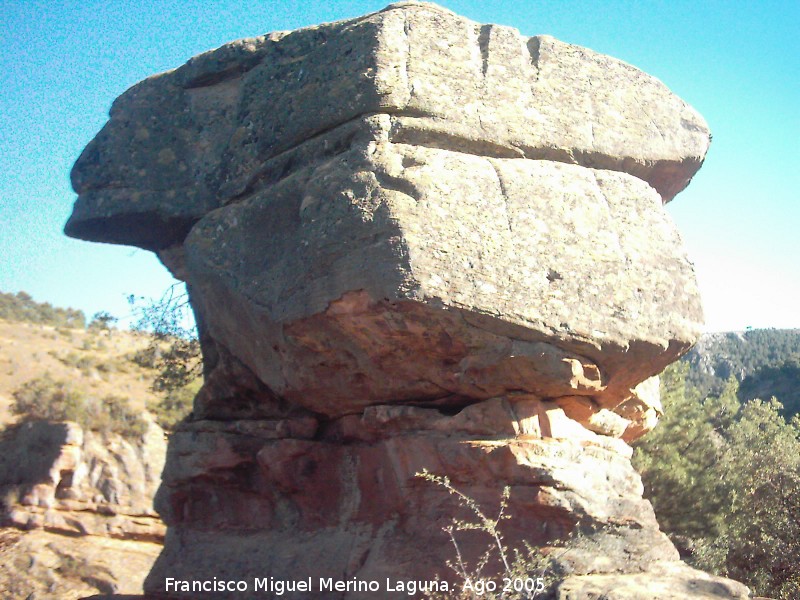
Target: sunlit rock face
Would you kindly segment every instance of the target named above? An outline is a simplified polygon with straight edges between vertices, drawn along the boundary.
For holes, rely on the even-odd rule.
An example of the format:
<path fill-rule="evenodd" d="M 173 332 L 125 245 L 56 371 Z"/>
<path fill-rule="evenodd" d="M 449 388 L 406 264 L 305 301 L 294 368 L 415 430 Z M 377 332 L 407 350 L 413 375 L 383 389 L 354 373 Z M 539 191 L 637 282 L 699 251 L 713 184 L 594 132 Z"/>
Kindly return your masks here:
<path fill-rule="evenodd" d="M 42 529 L 78 537 L 87 535 L 132 540 L 161 541 L 165 536 L 164 526 L 153 508 L 153 500 L 165 462 L 166 444 L 163 430 L 148 417 L 144 433 L 131 440 L 114 433 L 101 433 L 82 429 L 77 423 L 36 421 L 23 423 L 4 431 L 0 444 L 0 493 L 4 499 L 2 510 L 3 523 L 22 529 Z"/>
<path fill-rule="evenodd" d="M 87 147 L 71 174 L 79 198 L 65 230 L 76 237 L 137 245 L 155 250 L 191 287 L 207 345 L 207 369 L 218 384 L 198 412 L 215 419 L 265 414 L 273 397 L 331 418 L 381 403 L 436 401 L 458 406 L 504 394 L 523 392 L 545 398 L 586 395 L 600 409 L 615 410 L 637 386 L 684 352 L 697 336 L 701 313 L 692 267 L 685 257 L 677 231 L 661 206 L 685 186 L 701 164 L 710 138 L 703 119 L 659 81 L 618 60 L 544 36 L 527 38 L 507 26 L 479 25 L 431 4 L 401 4 L 359 19 L 239 41 L 196 57 L 179 69 L 144 80 L 115 101 L 108 124 Z M 236 380 L 220 353 L 243 365 L 264 386 L 249 415 L 227 398 L 217 401 L 226 380 Z M 642 417 L 636 413 L 633 427 L 641 429 Z"/>
<path fill-rule="evenodd" d="M 478 499 L 489 500 L 510 484 L 514 539 L 543 544 L 582 521 L 611 527 L 597 537 L 597 554 L 574 561 L 574 574 L 645 571 L 655 562 L 678 558 L 659 528 L 629 462 L 628 442 L 654 427 L 661 410 L 656 375 L 695 343 L 702 318 L 693 269 L 663 205 L 684 188 L 702 163 L 710 137 L 702 117 L 657 80 L 618 60 L 544 36 L 526 38 L 512 28 L 475 23 L 429 3 L 401 3 L 361 18 L 234 42 L 134 86 L 114 103 L 108 124 L 87 147 L 71 174 L 79 198 L 65 231 L 74 237 L 150 248 L 189 288 L 203 344 L 206 378 L 191 419 L 172 437 L 158 507 L 170 527 L 165 550 L 148 583 L 152 592 L 164 591 L 165 576 L 187 579 L 209 568 L 220 576 L 253 575 L 378 577 L 449 576 L 443 563 L 452 550 L 441 530 L 451 513 L 446 492 L 414 477 L 423 467 L 446 476 Z M 480 553 L 475 540 L 464 542 L 466 556 Z"/>

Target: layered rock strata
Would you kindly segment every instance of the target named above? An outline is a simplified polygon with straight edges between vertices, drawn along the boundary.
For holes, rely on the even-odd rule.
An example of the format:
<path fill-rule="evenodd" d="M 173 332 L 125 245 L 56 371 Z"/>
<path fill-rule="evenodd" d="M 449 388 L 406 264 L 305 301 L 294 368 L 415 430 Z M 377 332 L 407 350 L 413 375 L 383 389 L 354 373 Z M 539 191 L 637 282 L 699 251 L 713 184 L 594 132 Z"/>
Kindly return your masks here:
<path fill-rule="evenodd" d="M 165 549 L 147 582 L 151 593 L 166 593 L 165 580 L 333 577 L 342 580 L 448 578 L 444 560 L 454 557 L 443 528 L 456 510 L 447 492 L 415 476 L 423 469 L 442 475 L 479 502 L 494 503 L 505 485 L 510 487 L 508 540 L 543 545 L 582 524 L 592 542 L 571 554 L 561 597 L 589 598 L 605 580 L 580 578 L 658 572 L 668 581 L 708 578 L 685 567 L 659 528 L 630 460 L 629 442 L 653 427 L 661 410 L 655 376 L 696 341 L 702 317 L 693 270 L 663 205 L 686 186 L 703 161 L 710 137 L 703 119 L 659 81 L 620 61 L 543 36 L 527 38 L 508 27 L 477 24 L 429 3 L 401 3 L 362 18 L 235 42 L 194 58 L 184 66 L 139 83 L 114 102 L 109 122 L 82 154 L 71 175 L 79 197 L 65 231 L 72 236 L 152 249 L 189 290 L 202 341 L 206 379 L 190 419 L 172 436 L 157 507 L 169 526 Z M 740 585 L 715 579 L 719 597 L 746 597 Z M 486 545 L 475 536 L 462 542 L 464 557 L 475 558 Z M 340 597 L 370 597 L 350 590 Z"/>
<path fill-rule="evenodd" d="M 75 536 L 91 535 L 129 540 L 162 541 L 166 528 L 153 507 L 153 499 L 160 482 L 167 446 L 163 430 L 149 418 L 146 432 L 136 441 L 111 433 L 103 434 L 82 429 L 77 423 L 40 421 L 24 422 L 5 431 L 0 442 L 0 492 L 4 500 L 3 523 L 23 529 L 40 529 Z"/>

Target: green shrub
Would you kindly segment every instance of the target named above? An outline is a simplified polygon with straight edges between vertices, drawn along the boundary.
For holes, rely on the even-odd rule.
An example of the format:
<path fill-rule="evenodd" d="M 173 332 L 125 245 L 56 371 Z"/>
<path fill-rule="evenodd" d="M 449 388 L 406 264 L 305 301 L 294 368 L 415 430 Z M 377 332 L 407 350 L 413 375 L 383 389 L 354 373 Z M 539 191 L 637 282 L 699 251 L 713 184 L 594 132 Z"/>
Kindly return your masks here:
<path fill-rule="evenodd" d="M 28 381 L 14 392 L 13 412 L 26 420 L 74 421 L 86 429 L 106 433 L 112 432 L 131 438 L 140 437 L 147 430 L 147 425 L 140 415 L 131 409 L 127 399 L 116 396 L 109 396 L 99 399 L 86 395 L 63 381 L 55 380 L 47 373 L 41 377 Z"/>
<path fill-rule="evenodd" d="M 88 325 L 88 330 L 99 331 L 104 331 L 110 335 L 111 331 L 118 319 L 106 311 L 100 311 L 95 314 Z"/>
<path fill-rule="evenodd" d="M 72 342 L 74 341 L 74 335 L 72 330 L 61 326 L 57 326 L 55 331 L 59 335 L 67 340 L 67 341 Z"/>
<path fill-rule="evenodd" d="M 89 356 L 84 356 L 79 358 L 75 366 L 83 372 L 86 373 L 95 366 L 95 361 Z"/>
<path fill-rule="evenodd" d="M 156 345 L 151 344 L 144 348 L 136 351 L 127 355 L 128 360 L 141 368 L 151 369 L 155 369 L 161 356 L 160 348 Z"/>
<path fill-rule="evenodd" d="M 120 396 L 109 395 L 101 399 L 100 404 L 100 418 L 105 422 L 98 428 L 102 431 L 111 431 L 127 437 L 138 438 L 142 436 L 147 430 L 147 423 L 140 415 L 131 408 L 128 399 Z"/>
<path fill-rule="evenodd" d="M 201 376 L 202 370 L 201 350 L 187 291 L 180 292 L 181 286 L 177 284 L 169 287 L 159 301 L 151 301 L 143 306 L 138 303 L 145 299 L 130 295 L 129 300 L 133 312 L 139 315 L 139 319 L 133 328 L 138 331 L 148 333 L 150 338 L 149 347 L 139 355 L 138 359 L 150 367 L 159 370 L 152 389 L 157 392 L 168 392 L 185 387 Z"/>
<path fill-rule="evenodd" d="M 77 368 L 81 357 L 77 352 L 71 351 L 64 356 L 58 359 L 65 365 Z"/>
<path fill-rule="evenodd" d="M 80 410 L 84 403 L 82 396 L 64 382 L 54 380 L 47 372 L 41 377 L 28 381 L 13 393 L 15 401 L 13 407 L 14 413 L 32 420 L 69 420 L 80 422 Z"/>
<path fill-rule="evenodd" d="M 171 430 L 184 418 L 192 411 L 194 397 L 197 393 L 202 383 L 199 378 L 193 382 L 182 387 L 168 390 L 160 400 L 149 403 L 148 408 L 150 412 L 154 415 L 157 422 L 164 430 Z"/>

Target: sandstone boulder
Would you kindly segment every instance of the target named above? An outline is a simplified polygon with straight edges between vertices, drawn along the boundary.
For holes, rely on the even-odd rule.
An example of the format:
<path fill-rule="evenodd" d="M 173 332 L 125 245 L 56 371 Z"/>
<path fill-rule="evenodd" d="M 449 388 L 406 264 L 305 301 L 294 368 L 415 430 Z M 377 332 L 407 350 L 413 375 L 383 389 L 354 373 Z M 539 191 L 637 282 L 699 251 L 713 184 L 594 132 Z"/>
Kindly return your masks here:
<path fill-rule="evenodd" d="M 15 528 L 0 528 L 0 597 L 5 599 L 46 600 L 79 600 L 100 593 L 110 600 L 149 600 L 144 597 L 123 595 L 141 593 L 144 578 L 161 550 L 160 544 L 154 542 L 96 536 L 77 536 L 37 529 L 23 532 Z"/>
<path fill-rule="evenodd" d="M 318 413 L 337 416 L 376 402 L 487 398 L 517 389 L 550 398 L 574 394 L 592 396 L 604 407 L 612 408 L 631 395 L 631 388 L 660 370 L 687 349 L 694 338 L 700 315 L 693 272 L 655 190 L 633 176 L 547 161 L 487 158 L 435 149 L 373 141 L 310 170 L 302 170 L 243 201 L 210 213 L 193 228 L 185 243 L 186 267 L 198 308 L 214 341 L 232 352 L 277 395 Z"/>
<path fill-rule="evenodd" d="M 65 231 L 74 236 L 157 249 L 165 263 L 189 285 L 203 336 L 208 383 L 196 408 L 199 416 L 224 419 L 280 415 L 294 409 L 335 417 L 387 402 L 462 405 L 517 391 L 544 397 L 587 396 L 598 410 L 616 411 L 631 422 L 628 439 L 653 426 L 653 414 L 621 406 L 635 395 L 632 389 L 684 353 L 698 336 L 701 311 L 692 266 L 685 257 L 677 231 L 661 205 L 684 187 L 702 162 L 710 138 L 702 118 L 659 81 L 620 61 L 545 37 L 525 38 L 511 28 L 477 24 L 431 4 L 403 3 L 360 19 L 235 42 L 190 60 L 185 66 L 137 84 L 113 105 L 110 121 L 85 151 L 73 169 L 73 184 L 80 195 Z"/>
<path fill-rule="evenodd" d="M 721 598 L 735 598 L 745 600 L 752 597 L 747 588 L 739 583 L 719 577 L 715 577 L 688 567 L 684 564 L 676 561 L 656 563 L 651 570 L 643 573 L 619 575 L 613 574 L 577 576 L 568 578 L 560 587 L 557 599 L 564 600 L 599 598 L 613 598 L 623 600 L 715 600 Z"/>
<path fill-rule="evenodd" d="M 450 493 L 416 476 L 423 469 L 446 477 L 482 505 L 492 506 L 506 486 L 510 488 L 508 542 L 543 547 L 575 530 L 590 540 L 564 560 L 561 598 L 596 598 L 617 586 L 632 598 L 644 581 L 687 598 L 694 581 L 713 598 L 745 598 L 746 587 L 688 569 L 659 527 L 631 464 L 629 442 L 654 427 L 661 412 L 656 375 L 695 343 L 702 318 L 694 272 L 664 205 L 686 186 L 703 161 L 710 137 L 703 118 L 656 79 L 620 61 L 543 36 L 528 38 L 511 28 L 477 24 L 432 4 L 406 2 L 361 18 L 234 42 L 192 59 L 182 67 L 138 83 L 115 102 L 109 122 L 82 154 L 71 175 L 79 197 L 65 232 L 79 238 L 140 246 L 155 251 L 173 274 L 187 283 L 203 347 L 206 382 L 195 400 L 193 415 L 172 435 L 157 506 L 169 527 L 164 551 L 146 581 L 149 593 L 166 595 L 166 579 L 308 579 L 454 579 L 445 566 L 453 551 L 443 530 L 459 512 Z M 464 559 L 477 560 L 487 541 L 469 535 L 460 545 Z M 337 598 L 375 597 L 348 591 Z"/>
<path fill-rule="evenodd" d="M 404 592 L 388 593 L 386 581 L 430 581 L 440 576 L 460 592 L 463 582 L 444 566 L 456 556 L 445 529 L 456 519 L 478 524 L 478 519 L 445 489 L 418 476 L 423 470 L 447 475 L 453 486 L 473 499 L 491 519 L 496 515 L 504 486 L 510 490 L 507 512 L 513 518 L 501 527 L 508 547 L 524 550 L 524 542 L 546 548 L 581 524 L 581 541 L 557 552 L 561 571 L 545 573 L 550 578 L 561 578 L 557 597 L 563 600 L 676 598 L 747 599 L 750 593 L 744 585 L 692 569 L 680 562 L 677 550 L 659 529 L 650 503 L 642 499 L 642 481 L 630 465 L 631 448 L 624 441 L 590 432 L 568 418 L 556 404 L 530 399 L 513 403 L 501 398 L 474 404 L 452 417 L 432 409 L 383 404 L 319 427 L 306 418 L 262 421 L 196 421 L 183 424 L 173 435 L 157 508 L 170 526 L 164 550 L 146 580 L 147 591 L 168 595 L 167 578 L 198 582 L 211 574 L 222 580 L 241 579 L 243 575 L 304 582 L 311 576 L 311 597 L 362 599 L 409 597 Z M 455 532 L 462 560 L 473 566 L 493 541 L 483 532 Z M 321 588 L 320 579 L 380 582 L 380 593 L 354 590 L 334 594 Z M 485 573 L 490 577 L 498 566 L 496 554 Z M 280 597 L 308 598 L 307 592 L 293 592 Z M 219 593 L 218 598 L 237 598 L 237 593 Z"/>
<path fill-rule="evenodd" d="M 74 236 L 159 249 L 181 241 L 191 224 L 211 210 L 246 196 L 254 190 L 284 177 L 299 162 L 333 156 L 349 145 L 347 137 L 326 135 L 374 113 L 391 116 L 393 141 L 491 157 L 550 160 L 629 173 L 650 184 L 667 202 L 686 185 L 701 164 L 709 141 L 707 125 L 699 115 L 658 80 L 621 61 L 545 36 L 527 38 L 511 27 L 480 25 L 433 4 L 406 2 L 358 19 L 237 41 L 194 58 L 179 69 L 140 82 L 113 103 L 110 121 L 81 155 L 71 177 L 80 197 L 66 230 Z"/>

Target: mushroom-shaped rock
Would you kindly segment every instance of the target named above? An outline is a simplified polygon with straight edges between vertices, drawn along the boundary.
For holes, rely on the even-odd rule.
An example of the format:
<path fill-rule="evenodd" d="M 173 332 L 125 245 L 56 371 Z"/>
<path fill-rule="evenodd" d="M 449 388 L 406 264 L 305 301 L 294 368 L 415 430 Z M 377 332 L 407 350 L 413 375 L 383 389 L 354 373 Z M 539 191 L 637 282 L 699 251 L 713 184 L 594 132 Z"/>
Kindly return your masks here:
<path fill-rule="evenodd" d="M 173 595 L 165 580 L 251 580 L 268 574 L 298 582 L 314 576 L 310 592 L 325 592 L 325 577 L 350 582 L 446 578 L 450 544 L 441 531 L 455 511 L 450 494 L 415 476 L 423 469 L 444 475 L 478 502 L 493 501 L 509 485 L 510 544 L 545 545 L 582 522 L 594 532 L 589 548 L 576 553 L 563 588 L 581 599 L 612 584 L 635 586 L 653 574 L 688 588 L 703 579 L 732 597 L 748 597 L 745 587 L 691 571 L 659 528 L 631 462 L 628 442 L 652 428 L 661 412 L 656 374 L 693 345 L 703 317 L 693 270 L 664 205 L 686 186 L 703 161 L 710 137 L 702 117 L 656 79 L 625 63 L 545 36 L 525 37 L 512 28 L 475 23 L 435 5 L 405 1 L 364 17 L 234 42 L 136 85 L 114 103 L 109 122 L 83 152 L 71 175 L 79 197 L 65 231 L 75 237 L 153 249 L 175 276 L 187 282 L 204 352 L 205 380 L 190 418 L 172 434 L 157 506 L 169 529 L 164 551 L 147 580 L 147 591 Z M 465 560 L 479 559 L 485 548 L 474 537 L 458 546 Z"/>
<path fill-rule="evenodd" d="M 82 154 L 71 175 L 79 197 L 65 231 L 72 236 L 151 248 L 189 284 L 203 335 L 209 384 L 199 398 L 198 415 L 223 418 L 247 414 L 231 397 L 242 392 L 240 372 L 251 372 L 249 414 L 273 414 L 278 403 L 333 418 L 384 402 L 457 405 L 519 392 L 548 399 L 577 395 L 590 397 L 600 410 L 613 410 L 631 397 L 633 388 L 684 353 L 698 336 L 701 309 L 693 272 L 675 228 L 662 206 L 687 184 L 704 159 L 710 135 L 701 117 L 656 79 L 623 62 L 546 36 L 527 38 L 508 26 L 480 25 L 432 4 L 404 3 L 358 19 L 235 42 L 194 58 L 180 68 L 140 82 L 114 103 L 109 122 Z"/>

